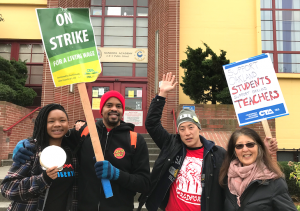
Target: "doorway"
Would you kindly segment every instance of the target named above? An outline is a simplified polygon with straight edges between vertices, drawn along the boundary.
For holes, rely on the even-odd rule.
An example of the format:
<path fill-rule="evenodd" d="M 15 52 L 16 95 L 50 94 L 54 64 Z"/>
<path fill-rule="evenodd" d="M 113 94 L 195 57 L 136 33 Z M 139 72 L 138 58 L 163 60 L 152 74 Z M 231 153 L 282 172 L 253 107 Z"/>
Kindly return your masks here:
<path fill-rule="evenodd" d="M 109 91 L 113 90 L 117 91 L 121 93 L 125 99 L 125 109 L 123 117 L 123 122 L 131 123 L 135 125 L 134 131 L 140 133 L 146 133 L 145 125 L 145 120 L 147 113 L 147 89 L 146 91 L 147 83 L 119 82 L 95 82 L 93 83 L 87 83 L 87 88 L 94 117 L 95 121 L 102 119 L 102 115 L 99 112 L 101 98 L 103 94 Z"/>

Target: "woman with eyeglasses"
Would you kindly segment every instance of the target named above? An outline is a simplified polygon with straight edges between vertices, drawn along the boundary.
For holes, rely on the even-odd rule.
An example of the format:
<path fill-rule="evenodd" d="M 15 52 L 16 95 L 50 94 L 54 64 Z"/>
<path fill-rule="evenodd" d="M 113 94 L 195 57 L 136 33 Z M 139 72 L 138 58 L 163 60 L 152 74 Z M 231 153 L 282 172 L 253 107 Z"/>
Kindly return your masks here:
<path fill-rule="evenodd" d="M 243 128 L 235 131 L 231 136 L 228 144 L 228 148 L 226 153 L 224 162 L 220 170 L 219 179 L 219 184 L 225 188 L 225 198 L 224 211 L 242 211 L 240 210 L 249 211 L 297 211 L 297 210 L 289 195 L 287 185 L 284 179 L 284 175 L 277 164 L 272 159 L 267 149 L 259 135 L 253 130 L 249 128 Z"/>

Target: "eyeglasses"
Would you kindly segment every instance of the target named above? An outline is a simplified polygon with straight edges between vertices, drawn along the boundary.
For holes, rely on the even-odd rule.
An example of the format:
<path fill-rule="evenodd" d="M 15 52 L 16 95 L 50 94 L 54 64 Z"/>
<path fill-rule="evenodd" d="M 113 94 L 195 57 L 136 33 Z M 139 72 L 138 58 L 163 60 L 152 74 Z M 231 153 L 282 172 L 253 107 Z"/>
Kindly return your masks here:
<path fill-rule="evenodd" d="M 237 149 L 243 149 L 245 144 L 247 148 L 252 148 L 257 144 L 254 142 L 249 142 L 251 143 L 243 144 L 236 144 L 235 147 Z"/>

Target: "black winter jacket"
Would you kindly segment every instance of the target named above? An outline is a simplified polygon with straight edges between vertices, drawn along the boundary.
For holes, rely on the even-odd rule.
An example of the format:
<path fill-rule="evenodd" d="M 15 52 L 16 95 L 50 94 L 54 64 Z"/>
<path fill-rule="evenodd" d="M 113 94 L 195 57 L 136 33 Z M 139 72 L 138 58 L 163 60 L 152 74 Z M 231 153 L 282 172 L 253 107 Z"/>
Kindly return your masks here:
<path fill-rule="evenodd" d="M 134 209 L 134 197 L 137 192 L 143 193 L 149 189 L 150 181 L 150 173 L 148 149 L 144 139 L 139 133 L 137 136 L 136 150 L 131 144 L 130 137 L 130 130 L 133 131 L 134 125 L 130 123 L 121 122 L 121 124 L 113 129 L 108 133 L 101 119 L 96 124 L 96 126 L 100 140 L 105 160 L 108 160 L 112 165 L 120 170 L 120 174 L 118 179 L 114 181 L 112 179 L 111 184 L 113 193 L 113 197 L 106 199 L 101 184 L 101 180 L 97 178 L 94 167 L 95 161 L 93 157 L 95 156 L 92 145 L 91 140 L 89 135 L 82 140 L 79 155 L 80 166 L 79 177 L 79 197 L 78 206 L 80 211 L 117 211 L 129 211 Z M 123 148 L 125 152 L 125 156 L 119 159 L 114 156 L 114 151 L 119 148 Z M 80 133 L 85 128 L 81 127 Z"/>
<path fill-rule="evenodd" d="M 159 207 L 164 210 L 168 202 L 170 185 L 167 186 L 160 181 L 165 181 L 167 173 L 171 165 L 172 165 L 178 161 L 178 154 L 182 154 L 182 162 L 186 154 L 185 146 L 181 140 L 179 135 L 173 134 L 169 134 L 162 126 L 160 120 L 165 102 L 165 98 L 158 96 L 156 96 L 152 101 L 148 112 L 145 125 L 147 130 L 154 141 L 161 150 L 160 154 L 155 163 L 151 175 L 151 188 L 149 192 L 140 196 L 139 200 L 140 202 L 139 211 L 145 202 L 149 211 L 155 210 Z M 202 186 L 203 190 L 201 198 L 201 211 L 223 211 L 225 197 L 224 190 L 218 183 L 219 171 L 222 164 L 225 153 L 225 150 L 221 147 L 217 146 L 211 141 L 206 140 L 204 137 L 200 136 L 200 140 L 204 146 L 204 155 L 202 168 Z M 163 194 L 157 197 L 157 193 Z M 179 173 L 181 165 L 179 167 Z"/>
<path fill-rule="evenodd" d="M 287 185 L 284 179 L 280 178 L 275 180 L 270 180 L 263 182 L 258 180 L 251 183 L 245 190 L 242 195 L 240 199 L 242 203 L 250 189 L 251 188 L 256 185 L 259 185 L 253 194 L 248 201 L 243 211 L 297 211 L 297 210 L 290 196 L 289 195 Z M 237 211 L 239 208 L 237 204 L 237 199 L 236 195 L 231 194 L 227 186 L 225 189 L 226 197 L 225 203 L 224 207 L 226 211 Z M 226 176 L 227 182 L 228 180 Z"/>

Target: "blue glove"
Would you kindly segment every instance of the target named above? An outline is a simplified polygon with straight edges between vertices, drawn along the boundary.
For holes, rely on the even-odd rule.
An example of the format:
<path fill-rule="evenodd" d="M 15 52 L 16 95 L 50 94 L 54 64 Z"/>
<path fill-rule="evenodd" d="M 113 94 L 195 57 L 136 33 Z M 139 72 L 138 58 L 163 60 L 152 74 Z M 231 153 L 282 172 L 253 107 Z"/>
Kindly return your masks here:
<path fill-rule="evenodd" d="M 24 140 L 19 141 L 16 146 L 14 150 L 13 151 L 13 161 L 17 164 L 23 164 L 27 161 L 30 160 L 30 156 L 34 155 L 33 154 L 32 152 L 27 149 L 32 149 L 32 147 L 28 139 L 24 139 Z"/>
<path fill-rule="evenodd" d="M 103 160 L 105 161 L 100 161 L 95 163 L 94 167 L 95 167 L 96 174 L 99 179 L 117 180 L 119 177 L 119 173 L 120 173 L 119 169 L 118 169 L 112 165 L 109 161 Z"/>

